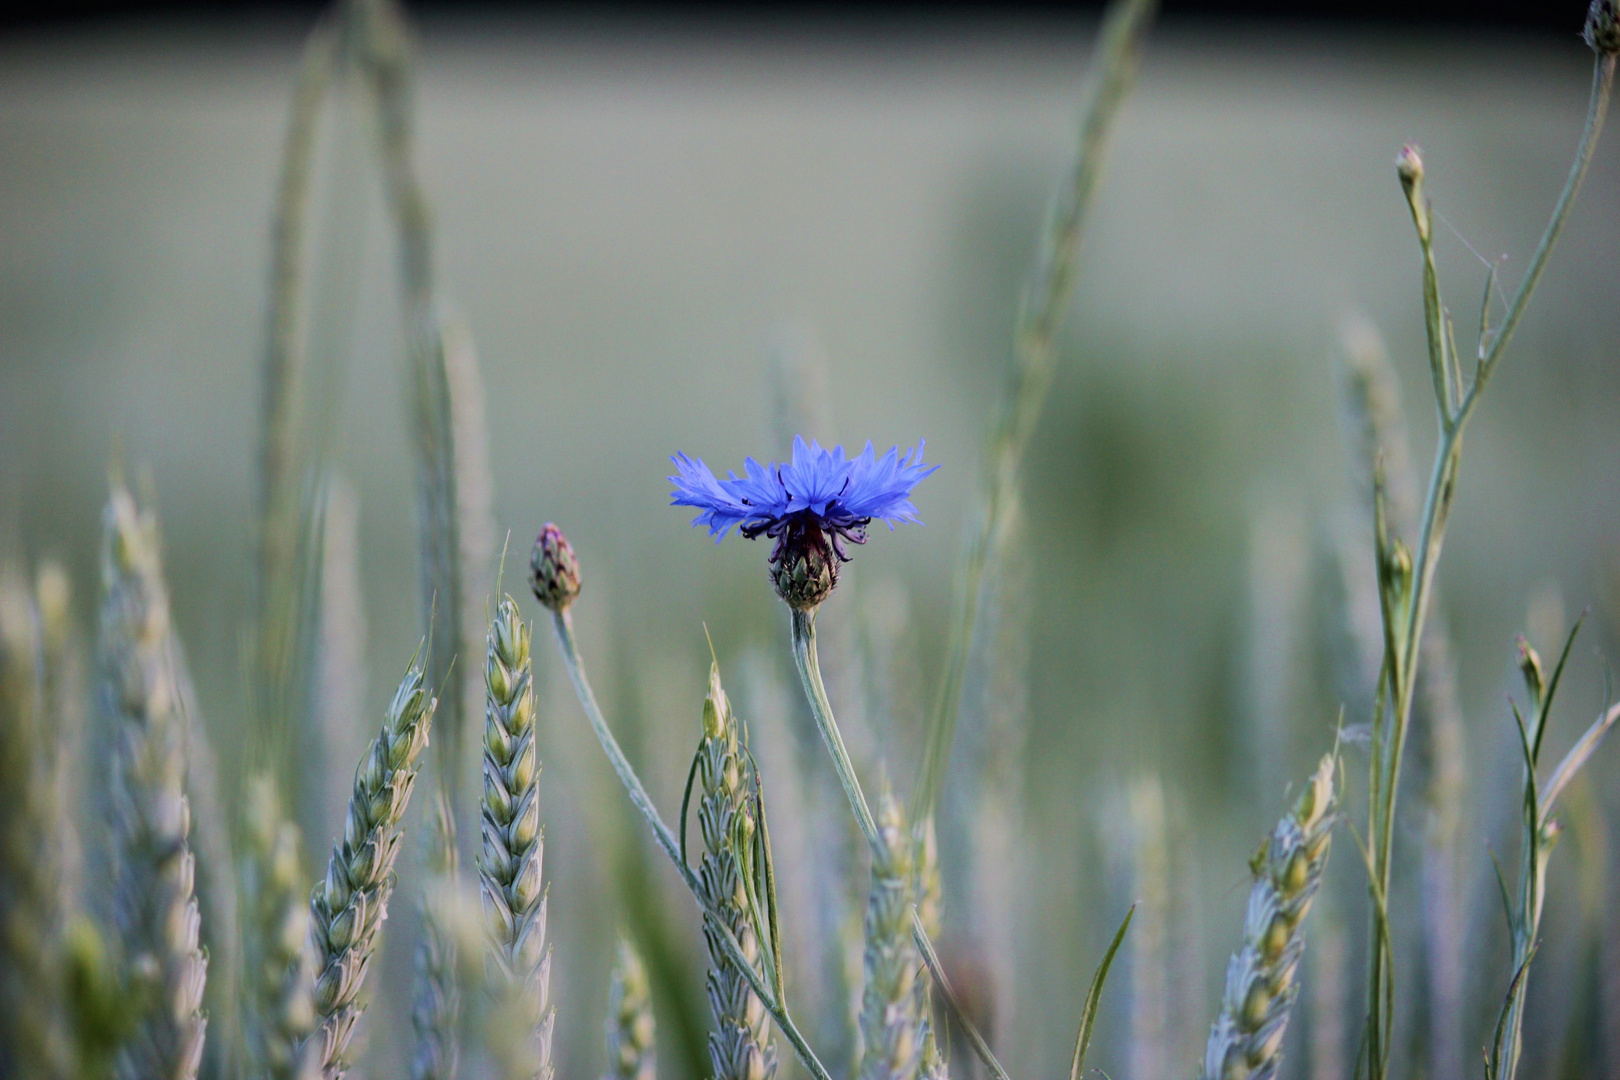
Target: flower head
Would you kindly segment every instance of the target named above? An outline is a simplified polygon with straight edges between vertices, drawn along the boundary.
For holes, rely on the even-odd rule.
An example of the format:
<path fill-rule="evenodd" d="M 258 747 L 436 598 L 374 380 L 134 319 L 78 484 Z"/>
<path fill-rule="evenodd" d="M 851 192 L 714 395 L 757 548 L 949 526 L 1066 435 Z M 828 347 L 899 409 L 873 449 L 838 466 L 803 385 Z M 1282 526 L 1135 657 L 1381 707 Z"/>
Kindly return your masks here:
<path fill-rule="evenodd" d="M 1615 0 L 1592 0 L 1583 32 L 1583 38 L 1590 47 L 1601 55 L 1611 57 L 1620 52 L 1620 4 Z"/>
<path fill-rule="evenodd" d="M 902 457 L 897 446 L 878 459 L 869 441 L 861 455 L 849 459 L 840 445 L 829 450 L 795 437 L 791 462 L 762 465 L 750 457 L 745 460 L 745 477 L 729 471 L 726 480 L 719 480 L 702 461 L 679 453 L 672 458 L 676 468 L 672 504 L 699 508 L 693 525 L 706 525 L 718 543 L 734 525 L 748 540 L 764 535 L 777 541 L 770 556 L 772 580 L 781 596 L 794 608 L 807 609 L 817 606 L 836 584 L 839 564 L 850 560 L 844 543 L 864 544 L 868 524 L 878 518 L 893 528 L 898 522 L 920 523 L 909 497 L 914 486 L 938 467 L 923 464 L 924 442 Z"/>

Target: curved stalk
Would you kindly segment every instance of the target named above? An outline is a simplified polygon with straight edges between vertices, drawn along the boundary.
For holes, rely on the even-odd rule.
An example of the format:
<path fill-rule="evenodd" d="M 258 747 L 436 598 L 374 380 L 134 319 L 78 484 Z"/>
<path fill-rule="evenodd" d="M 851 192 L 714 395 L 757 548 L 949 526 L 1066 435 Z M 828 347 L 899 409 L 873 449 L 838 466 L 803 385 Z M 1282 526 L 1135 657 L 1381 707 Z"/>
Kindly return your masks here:
<path fill-rule="evenodd" d="M 795 661 L 816 726 L 823 739 L 862 833 L 873 850 L 880 850 L 883 845 L 873 816 L 836 723 L 822 680 L 816 646 L 814 610 L 792 609 L 792 649 Z"/>
<path fill-rule="evenodd" d="M 561 653 L 576 694 L 603 749 L 634 804 L 651 827 L 658 842 L 676 868 L 703 912 L 705 924 L 712 929 L 728 959 L 737 967 L 814 1080 L 833 1080 L 794 1022 L 784 1003 L 767 984 L 755 966 L 749 962 L 739 942 L 718 912 L 707 901 L 695 874 L 682 858 L 678 840 L 662 818 L 608 726 L 589 683 L 576 642 L 569 608 L 551 613 Z"/>

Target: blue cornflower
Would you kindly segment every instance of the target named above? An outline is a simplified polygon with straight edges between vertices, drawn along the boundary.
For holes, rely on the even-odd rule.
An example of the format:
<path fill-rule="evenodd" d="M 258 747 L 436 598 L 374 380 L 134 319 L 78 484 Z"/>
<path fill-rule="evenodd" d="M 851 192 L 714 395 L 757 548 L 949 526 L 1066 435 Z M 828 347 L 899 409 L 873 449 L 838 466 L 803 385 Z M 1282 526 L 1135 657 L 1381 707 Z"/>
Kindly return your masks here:
<path fill-rule="evenodd" d="M 706 525 L 718 543 L 734 525 L 748 540 L 764 535 L 777 541 L 769 558 L 772 580 L 782 598 L 795 608 L 808 609 L 820 603 L 836 584 L 839 564 L 850 560 L 843 543 L 865 543 L 869 522 L 880 518 L 892 528 L 899 522 L 921 523 L 908 496 L 918 482 L 939 467 L 923 464 L 924 441 L 902 458 L 897 446 L 878 459 L 869 441 L 860 456 L 848 459 L 841 445 L 828 450 L 795 437 L 791 463 L 763 465 L 747 457 L 743 478 L 730 471 L 726 480 L 719 480 L 702 461 L 679 453 L 672 458 L 679 474 L 668 478 L 675 485 L 671 504 L 700 508 L 693 525 Z"/>

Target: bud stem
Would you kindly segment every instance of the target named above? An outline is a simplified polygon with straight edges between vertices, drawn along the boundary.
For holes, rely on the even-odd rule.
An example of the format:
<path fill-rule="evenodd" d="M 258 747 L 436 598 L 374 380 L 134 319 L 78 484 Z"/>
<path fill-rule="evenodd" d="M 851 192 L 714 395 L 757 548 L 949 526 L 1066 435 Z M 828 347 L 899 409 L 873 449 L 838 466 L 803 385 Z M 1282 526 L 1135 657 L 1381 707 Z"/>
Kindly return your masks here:
<path fill-rule="evenodd" d="M 559 648 L 576 694 L 604 751 L 634 803 L 653 830 L 658 843 L 675 866 L 705 915 L 705 922 L 716 930 L 716 937 L 728 959 L 736 965 L 814 1080 L 833 1080 L 795 1024 L 782 1000 L 768 987 L 758 970 L 746 957 L 736 937 L 707 899 L 695 874 L 682 858 L 678 840 L 663 820 L 608 727 L 585 673 L 574 633 L 570 611 L 566 608 L 552 612 Z"/>

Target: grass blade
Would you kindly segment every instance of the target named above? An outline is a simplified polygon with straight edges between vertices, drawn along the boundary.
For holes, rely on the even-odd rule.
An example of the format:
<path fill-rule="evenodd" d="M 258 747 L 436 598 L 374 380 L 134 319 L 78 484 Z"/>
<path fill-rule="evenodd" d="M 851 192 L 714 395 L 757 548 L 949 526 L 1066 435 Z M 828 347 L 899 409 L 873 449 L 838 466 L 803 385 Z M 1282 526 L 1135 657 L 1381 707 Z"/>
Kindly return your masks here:
<path fill-rule="evenodd" d="M 1126 935 L 1136 908 L 1132 905 L 1121 924 L 1094 975 L 1084 1003 L 1075 1049 L 1071 1062 L 1069 1080 L 1080 1080 L 1091 1041 L 1102 992 L 1113 961 Z"/>

